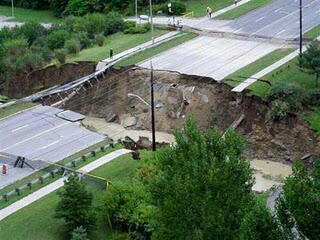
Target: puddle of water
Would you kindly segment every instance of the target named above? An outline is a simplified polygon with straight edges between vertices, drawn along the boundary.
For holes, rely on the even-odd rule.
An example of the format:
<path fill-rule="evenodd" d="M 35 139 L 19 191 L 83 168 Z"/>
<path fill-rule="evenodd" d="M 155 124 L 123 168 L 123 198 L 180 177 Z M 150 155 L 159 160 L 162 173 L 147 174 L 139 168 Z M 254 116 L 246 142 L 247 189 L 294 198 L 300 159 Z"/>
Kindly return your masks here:
<path fill-rule="evenodd" d="M 257 192 L 263 192 L 270 189 L 273 186 L 277 186 L 288 176 L 292 173 L 292 171 L 291 166 L 276 162 L 264 160 L 254 160 L 250 162 L 251 167 L 254 169 L 254 176 L 256 180 L 256 182 L 254 186 L 253 185 L 253 190 Z"/>

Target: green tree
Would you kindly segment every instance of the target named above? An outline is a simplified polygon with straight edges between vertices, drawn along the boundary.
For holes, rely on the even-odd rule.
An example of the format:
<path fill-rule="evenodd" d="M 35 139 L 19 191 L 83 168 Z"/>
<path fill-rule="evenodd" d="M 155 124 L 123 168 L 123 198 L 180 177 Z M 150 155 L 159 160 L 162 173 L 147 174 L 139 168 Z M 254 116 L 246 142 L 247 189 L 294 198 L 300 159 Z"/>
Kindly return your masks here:
<path fill-rule="evenodd" d="M 306 68 L 308 70 L 312 73 L 316 75 L 316 79 L 315 77 L 316 82 L 316 86 L 317 88 L 319 84 L 318 83 L 320 71 L 320 41 L 316 40 L 309 45 L 309 46 L 307 50 L 302 55 L 302 59 L 301 64 L 302 62 L 302 67 Z"/>
<path fill-rule="evenodd" d="M 70 35 L 66 30 L 56 30 L 49 34 L 47 38 L 47 46 L 52 50 L 56 49 L 61 48 L 64 46 L 66 40 L 70 39 L 71 36 Z"/>
<path fill-rule="evenodd" d="M 86 229 L 81 226 L 76 228 L 75 228 L 72 233 L 72 237 L 71 240 L 89 240 L 89 237 L 88 239 Z"/>
<path fill-rule="evenodd" d="M 240 240 L 278 240 L 283 239 L 282 236 L 281 230 L 278 223 L 274 216 L 270 213 L 266 207 L 260 203 L 257 202 L 253 208 L 248 213 L 244 218 L 241 224 L 240 231 Z"/>
<path fill-rule="evenodd" d="M 319 239 L 320 233 L 320 162 L 319 160 L 315 162 L 311 176 L 309 176 L 308 172 L 302 161 L 298 160 L 293 167 L 293 174 L 285 180 L 285 183 L 283 189 L 283 194 L 277 201 L 276 207 L 277 211 L 277 215 L 281 223 L 283 228 L 294 240 L 294 236 L 291 230 L 295 228 L 301 236 L 304 236 L 310 240 Z"/>
<path fill-rule="evenodd" d="M 242 138 L 233 131 L 229 130 L 223 139 L 218 130 L 203 132 L 198 130 L 193 120 L 188 119 L 183 130 L 175 132 L 176 146 L 172 148 L 160 151 L 155 157 L 157 161 L 157 173 L 148 186 L 154 205 L 159 209 L 155 217 L 155 225 L 153 235 L 155 239 L 232 239 L 237 238 L 241 221 L 254 201 L 253 197 L 252 188 L 254 182 L 249 163 L 242 155 L 244 144 Z"/>
<path fill-rule="evenodd" d="M 50 7 L 56 17 L 63 17 L 66 13 L 65 9 L 68 4 L 69 0 L 50 0 Z"/>
<path fill-rule="evenodd" d="M 68 177 L 62 190 L 58 192 L 60 199 L 56 209 L 56 217 L 61 218 L 65 220 L 67 229 L 69 234 L 73 234 L 72 233 L 74 229 L 81 226 L 89 232 L 94 229 L 96 222 L 96 218 L 95 213 L 92 206 L 92 195 L 87 191 L 83 182 L 79 180 L 78 176 L 73 174 Z"/>

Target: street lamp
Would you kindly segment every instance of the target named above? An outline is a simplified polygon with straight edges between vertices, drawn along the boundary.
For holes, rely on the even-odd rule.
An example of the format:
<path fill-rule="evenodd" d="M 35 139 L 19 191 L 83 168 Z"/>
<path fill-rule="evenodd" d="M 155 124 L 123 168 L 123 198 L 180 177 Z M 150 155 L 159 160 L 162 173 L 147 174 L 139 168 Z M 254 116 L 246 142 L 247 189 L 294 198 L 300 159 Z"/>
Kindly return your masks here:
<path fill-rule="evenodd" d="M 302 40 L 303 42 L 302 35 L 302 29 L 303 31 L 302 27 L 303 29 L 302 22 L 302 0 L 300 0 L 300 7 L 299 5 L 300 9 L 300 41 L 299 52 L 300 62 L 299 60 L 300 66 L 301 67 L 302 50 Z"/>
<path fill-rule="evenodd" d="M 153 20 L 152 5 L 152 0 L 149 0 L 150 10 L 150 14 L 151 28 L 152 42 L 153 45 L 154 43 L 154 33 Z"/>
<path fill-rule="evenodd" d="M 14 17 L 14 0 L 11 0 L 12 10 L 12 17 Z"/>
<path fill-rule="evenodd" d="M 137 28 L 138 18 L 138 13 L 137 0 L 135 0 L 135 10 L 136 22 L 136 26 Z"/>

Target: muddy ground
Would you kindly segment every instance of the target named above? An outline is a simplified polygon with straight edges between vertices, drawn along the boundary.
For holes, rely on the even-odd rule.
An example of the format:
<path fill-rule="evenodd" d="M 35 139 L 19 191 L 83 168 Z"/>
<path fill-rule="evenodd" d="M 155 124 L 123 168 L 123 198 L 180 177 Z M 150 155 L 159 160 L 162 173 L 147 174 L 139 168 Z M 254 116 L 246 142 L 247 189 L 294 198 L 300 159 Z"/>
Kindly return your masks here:
<path fill-rule="evenodd" d="M 269 106 L 259 98 L 245 96 L 239 104 L 236 94 L 231 92 L 229 86 L 217 83 L 211 79 L 194 76 L 188 76 L 170 72 L 154 72 L 156 111 L 156 125 L 157 131 L 172 133 L 174 129 L 182 127 L 187 117 L 192 115 L 201 129 L 208 129 L 217 126 L 222 132 L 242 115 L 246 116 L 237 129 L 244 137 L 247 143 L 246 156 L 251 159 L 261 159 L 279 161 L 288 163 L 297 158 L 301 158 L 307 154 L 320 155 L 320 138 L 299 115 L 291 115 L 287 120 L 276 123 L 268 121 L 266 116 Z M 102 79 L 97 83 L 71 98 L 63 107 L 80 112 L 89 116 L 103 118 L 109 122 L 120 123 L 129 129 L 151 130 L 149 107 L 136 97 L 128 97 L 128 93 L 137 95 L 149 102 L 150 96 L 150 72 L 139 69 L 123 69 L 121 70 L 112 70 Z"/>

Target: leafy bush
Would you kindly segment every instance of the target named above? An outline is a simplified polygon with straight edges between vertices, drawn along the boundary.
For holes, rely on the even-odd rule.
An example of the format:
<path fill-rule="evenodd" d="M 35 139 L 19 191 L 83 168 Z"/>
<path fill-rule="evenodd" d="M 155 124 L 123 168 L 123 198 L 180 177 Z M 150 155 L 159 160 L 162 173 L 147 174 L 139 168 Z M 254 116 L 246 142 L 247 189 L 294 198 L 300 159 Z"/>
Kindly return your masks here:
<path fill-rule="evenodd" d="M 56 49 L 61 48 L 64 46 L 66 40 L 70 39 L 70 33 L 65 30 L 56 30 L 58 31 L 54 31 L 48 35 L 47 40 L 47 46 L 52 50 Z"/>
<path fill-rule="evenodd" d="M 311 104 L 316 106 L 320 106 L 320 88 L 316 88 L 311 90 L 310 90 L 308 95 L 309 95 L 310 102 Z"/>
<path fill-rule="evenodd" d="M 169 11 L 168 7 L 165 8 L 166 13 L 170 15 L 181 15 L 186 12 L 186 5 L 180 1 L 172 1 L 171 3 L 172 5 L 171 10 L 171 14 Z"/>
<path fill-rule="evenodd" d="M 272 106 L 270 110 L 268 112 L 268 118 L 273 121 L 279 121 L 285 119 L 289 110 L 289 106 L 286 102 L 282 102 L 278 100 L 274 100 L 276 101 L 272 102 Z"/>
<path fill-rule="evenodd" d="M 65 22 L 66 27 L 69 32 L 86 32 L 85 19 L 83 17 L 69 16 L 67 17 L 66 17 L 64 22 Z"/>
<path fill-rule="evenodd" d="M 113 233 L 112 239 L 115 240 L 131 240 L 131 239 L 128 233 L 115 233 L 114 235 Z"/>
<path fill-rule="evenodd" d="M 88 239 L 86 229 L 81 226 L 76 228 L 75 228 L 72 233 L 72 237 L 71 240 L 89 240 L 89 237 Z"/>
<path fill-rule="evenodd" d="M 29 45 L 30 45 L 38 38 L 44 34 L 45 30 L 45 29 L 41 24 L 34 22 L 28 22 L 23 25 L 19 29 L 22 36 L 28 40 Z"/>
<path fill-rule="evenodd" d="M 103 35 L 101 34 L 99 34 L 95 36 L 95 44 L 96 44 L 101 47 L 102 46 L 104 45 L 104 41 L 105 39 Z"/>
<path fill-rule="evenodd" d="M 91 44 L 91 43 L 90 39 L 89 39 L 87 34 L 83 32 L 82 32 L 78 34 L 77 37 L 79 39 L 80 43 L 81 49 L 88 48 Z"/>
<path fill-rule="evenodd" d="M 122 17 L 119 13 L 113 12 L 111 12 L 107 14 L 106 19 L 106 24 L 104 33 L 105 35 L 109 35 L 120 31 L 123 31 L 125 27 L 125 23 Z"/>
<path fill-rule="evenodd" d="M 27 53 L 23 55 L 21 55 L 16 57 L 15 61 L 13 63 L 13 71 L 18 73 L 25 72 L 29 72 L 40 68 L 43 67 L 44 63 L 44 59 L 43 58 L 40 54 L 32 53 Z"/>
<path fill-rule="evenodd" d="M 28 43 L 26 39 L 21 38 L 19 39 L 8 40 L 4 42 L 4 46 L 6 54 L 11 57 L 17 56 L 25 54 L 28 47 Z"/>
<path fill-rule="evenodd" d="M 57 60 L 58 60 L 60 64 L 64 64 L 66 62 L 67 52 L 65 49 L 59 49 L 55 51 L 55 56 Z"/>
<path fill-rule="evenodd" d="M 67 5 L 68 5 L 69 0 L 50 0 L 50 7 L 56 17 L 61 17 L 65 15 L 66 15 L 66 14 L 65 10 Z"/>
<path fill-rule="evenodd" d="M 88 13 L 87 2 L 88 1 L 82 0 L 69 0 L 68 5 L 66 7 L 66 13 L 69 14 L 77 16 L 82 16 Z"/>
<path fill-rule="evenodd" d="M 307 94 L 305 89 L 301 86 L 295 83 L 277 83 L 270 88 L 268 93 L 267 95 L 267 99 L 268 101 L 279 100 L 288 103 L 291 110 L 300 110 L 302 107 L 302 105 L 307 103 Z"/>
<path fill-rule="evenodd" d="M 45 47 L 41 49 L 41 55 L 46 62 L 49 62 L 53 57 L 53 52 L 47 47 Z"/>
<path fill-rule="evenodd" d="M 86 28 L 86 31 L 90 34 L 97 34 L 102 33 L 105 31 L 106 25 L 106 16 L 101 14 L 95 13 L 93 14 L 89 14 L 85 16 L 84 20 L 84 24 Z"/>
<path fill-rule="evenodd" d="M 73 38 L 68 40 L 65 42 L 65 49 L 69 52 L 67 53 L 75 54 L 79 52 L 81 48 L 81 45 L 79 40 L 77 39 Z"/>
<path fill-rule="evenodd" d="M 131 26 L 123 31 L 125 32 L 123 33 L 128 34 L 138 34 L 145 33 L 149 31 L 150 31 L 151 27 L 152 26 L 148 23 L 146 24 L 135 26 Z"/>

